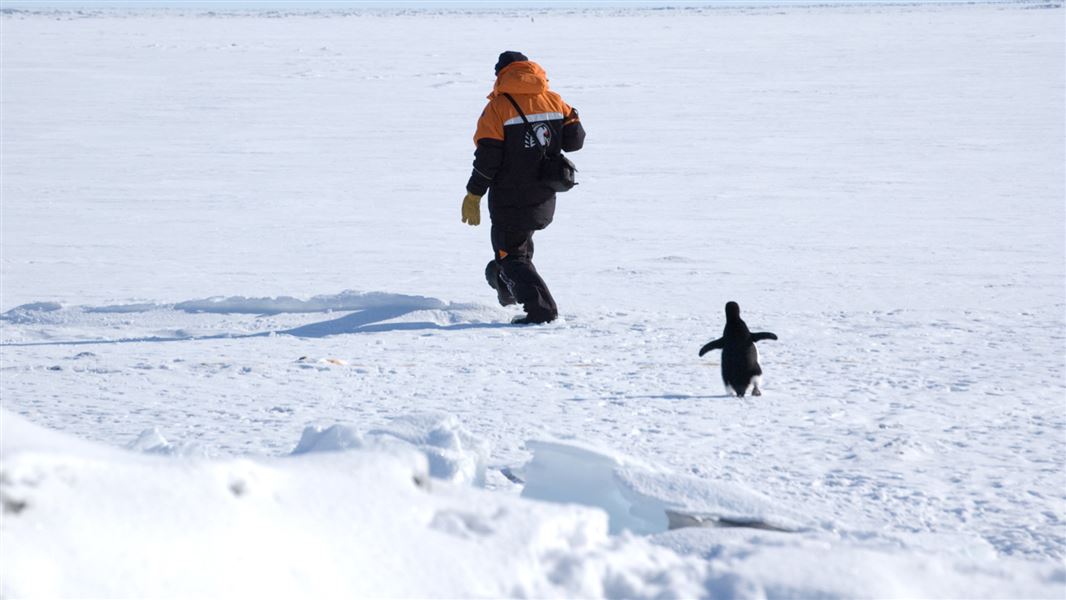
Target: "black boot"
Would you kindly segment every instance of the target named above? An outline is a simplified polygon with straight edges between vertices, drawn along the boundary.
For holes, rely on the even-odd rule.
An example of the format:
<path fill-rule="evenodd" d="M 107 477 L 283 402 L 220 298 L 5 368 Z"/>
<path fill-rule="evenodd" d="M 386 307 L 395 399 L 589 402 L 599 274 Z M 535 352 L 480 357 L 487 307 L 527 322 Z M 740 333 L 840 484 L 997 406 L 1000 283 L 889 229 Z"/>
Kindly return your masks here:
<path fill-rule="evenodd" d="M 524 316 L 516 317 L 512 319 L 511 324 L 518 325 L 537 325 L 552 322 L 555 317 L 546 317 L 537 318 L 530 315 L 526 315 Z"/>
<path fill-rule="evenodd" d="M 488 262 L 485 269 L 485 274 L 486 280 L 490 287 L 497 291 L 497 298 L 501 306 L 507 306 L 516 304 L 516 300 L 506 284 L 501 278 L 499 266 L 495 260 Z"/>
<path fill-rule="evenodd" d="M 529 260 L 508 258 L 500 263 L 499 280 L 505 283 L 517 302 L 522 304 L 527 314 L 512 321 L 516 324 L 539 324 L 551 322 L 556 318 L 558 313 L 554 300 L 545 284 Z"/>

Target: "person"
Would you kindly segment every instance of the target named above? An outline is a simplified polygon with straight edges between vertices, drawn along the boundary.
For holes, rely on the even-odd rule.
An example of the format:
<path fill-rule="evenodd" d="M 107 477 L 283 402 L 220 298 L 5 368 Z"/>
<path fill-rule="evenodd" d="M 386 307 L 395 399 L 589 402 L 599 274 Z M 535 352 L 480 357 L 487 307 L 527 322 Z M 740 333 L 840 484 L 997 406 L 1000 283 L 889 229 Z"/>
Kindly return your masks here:
<path fill-rule="evenodd" d="M 533 234 L 549 225 L 553 220 L 556 200 L 554 191 L 537 179 L 544 148 L 550 154 L 576 151 L 583 147 L 585 133 L 576 110 L 549 88 L 545 70 L 518 51 L 502 52 L 495 66 L 496 80 L 488 102 L 478 121 L 474 138 L 476 146 L 475 157 L 462 206 L 462 222 L 473 226 L 480 225 L 480 199 L 488 191 L 488 206 L 491 223 L 490 236 L 494 257 L 485 268 L 486 281 L 497 291 L 497 298 L 502 306 L 521 303 L 527 314 L 512 321 L 517 324 L 537 324 L 550 322 L 558 316 L 557 306 L 547 286 L 533 265 Z M 530 125 L 523 120 L 514 104 L 521 108 Z"/>

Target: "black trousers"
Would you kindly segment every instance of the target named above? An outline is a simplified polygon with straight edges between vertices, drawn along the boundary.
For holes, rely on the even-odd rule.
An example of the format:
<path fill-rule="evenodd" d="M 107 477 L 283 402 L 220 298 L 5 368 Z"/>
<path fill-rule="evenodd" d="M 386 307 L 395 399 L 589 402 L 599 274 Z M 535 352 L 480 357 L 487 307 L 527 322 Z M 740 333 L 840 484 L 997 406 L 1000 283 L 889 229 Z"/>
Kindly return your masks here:
<path fill-rule="evenodd" d="M 522 304 L 529 318 L 534 321 L 545 322 L 554 320 L 558 314 L 557 306 L 550 292 L 532 262 L 534 250 L 533 231 L 512 230 L 493 225 L 491 229 L 491 242 L 501 278 L 518 302 Z"/>

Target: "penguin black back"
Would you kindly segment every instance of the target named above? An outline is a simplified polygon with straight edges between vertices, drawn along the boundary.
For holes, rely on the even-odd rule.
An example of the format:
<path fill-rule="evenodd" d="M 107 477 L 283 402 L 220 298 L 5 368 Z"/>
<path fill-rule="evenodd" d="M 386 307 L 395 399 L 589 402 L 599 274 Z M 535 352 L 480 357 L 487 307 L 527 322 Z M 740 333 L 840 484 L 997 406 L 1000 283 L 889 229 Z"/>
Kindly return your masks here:
<path fill-rule="evenodd" d="M 751 333 L 748 327 L 741 317 L 739 304 L 731 300 L 725 305 L 726 323 L 722 337 L 706 344 L 701 349 L 698 355 L 702 356 L 713 349 L 722 349 L 721 371 L 724 384 L 738 396 L 743 397 L 751 387 L 753 396 L 761 395 L 760 387 L 762 371 L 755 342 L 764 339 L 778 339 L 775 334 L 768 332 Z"/>

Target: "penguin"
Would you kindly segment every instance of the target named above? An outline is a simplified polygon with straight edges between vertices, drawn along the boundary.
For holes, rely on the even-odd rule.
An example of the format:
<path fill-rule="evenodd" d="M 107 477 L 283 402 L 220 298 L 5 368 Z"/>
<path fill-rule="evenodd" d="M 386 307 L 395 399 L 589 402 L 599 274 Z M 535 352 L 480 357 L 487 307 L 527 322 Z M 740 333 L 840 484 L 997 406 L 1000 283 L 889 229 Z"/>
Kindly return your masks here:
<path fill-rule="evenodd" d="M 706 344 L 698 351 L 701 357 L 712 349 L 722 349 L 721 369 L 723 382 L 728 390 L 732 390 L 738 397 L 744 397 L 750 387 L 754 396 L 761 396 L 760 384 L 762 372 L 758 359 L 758 352 L 754 342 L 767 339 L 774 340 L 778 339 L 774 333 L 766 332 L 751 333 L 746 324 L 740 317 L 740 308 L 736 302 L 730 301 L 725 305 L 726 323 L 722 337 Z"/>

